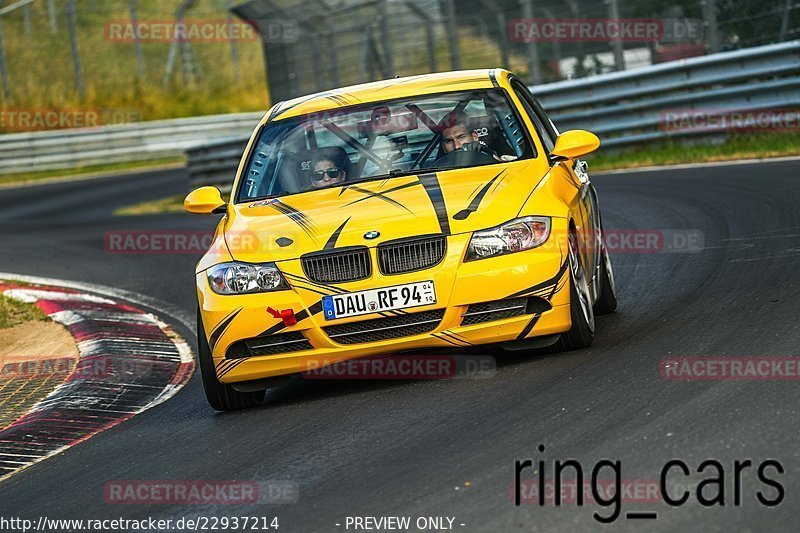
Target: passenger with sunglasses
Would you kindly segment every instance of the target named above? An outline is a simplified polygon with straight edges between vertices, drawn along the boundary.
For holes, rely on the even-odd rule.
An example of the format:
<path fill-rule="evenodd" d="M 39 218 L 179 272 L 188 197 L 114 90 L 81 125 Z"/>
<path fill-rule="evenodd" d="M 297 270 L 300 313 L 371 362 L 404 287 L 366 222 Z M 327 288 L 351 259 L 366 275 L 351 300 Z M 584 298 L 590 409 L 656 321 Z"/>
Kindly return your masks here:
<path fill-rule="evenodd" d="M 313 188 L 321 188 L 342 183 L 346 180 L 350 162 L 346 152 L 340 147 L 321 148 L 315 156 L 311 178 Z"/>

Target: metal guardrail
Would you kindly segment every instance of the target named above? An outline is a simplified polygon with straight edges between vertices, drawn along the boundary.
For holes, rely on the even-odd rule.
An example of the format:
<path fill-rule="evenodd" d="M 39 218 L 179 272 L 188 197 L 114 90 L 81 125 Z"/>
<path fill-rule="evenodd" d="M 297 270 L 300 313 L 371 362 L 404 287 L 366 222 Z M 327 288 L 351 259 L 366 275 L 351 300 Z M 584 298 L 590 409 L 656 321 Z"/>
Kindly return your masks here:
<path fill-rule="evenodd" d="M 248 134 L 263 115 L 259 112 L 217 115 L 143 122 L 94 128 L 18 133 L 0 135 L 0 174 L 52 170 L 87 166 L 97 164 L 147 160 L 184 155 L 185 149 L 225 136 L 242 136 Z"/>
<path fill-rule="evenodd" d="M 531 88 L 560 130 L 587 129 L 601 137 L 603 147 L 623 147 L 673 138 L 708 135 L 720 136 L 720 130 L 684 129 L 673 130 L 665 127 L 665 112 L 673 111 L 701 110 L 705 112 L 748 111 L 800 108 L 800 40 L 717 54 L 661 64 L 645 68 L 547 84 Z M 248 138 L 240 137 L 215 142 L 187 151 L 191 186 L 231 184 Z"/>
<path fill-rule="evenodd" d="M 214 185 L 220 188 L 230 187 L 248 141 L 249 137 L 234 136 L 190 148 L 186 151 L 187 159 L 187 170 L 189 177 L 190 188 L 206 185 Z"/>
<path fill-rule="evenodd" d="M 669 111 L 676 112 L 695 110 L 710 112 L 738 111 L 743 112 L 800 107 L 800 40 L 734 51 L 656 65 L 649 67 L 532 87 L 533 91 L 560 130 L 587 129 L 599 135 L 605 148 L 644 143 L 661 139 L 711 134 L 720 135 L 719 131 L 710 132 L 699 129 L 665 129 L 664 114 Z"/>
<path fill-rule="evenodd" d="M 560 130 L 587 129 L 601 136 L 603 147 L 622 147 L 666 139 L 707 134 L 720 135 L 719 131 L 665 128 L 664 112 L 684 110 L 750 111 L 800 108 L 800 44 L 799 40 L 784 43 L 728 52 L 662 64 L 644 68 L 537 86 L 531 88 Z M 230 185 L 250 133 L 264 113 L 257 112 L 144 122 L 87 129 L 61 130 L 0 135 L 0 174 L 61 169 L 116 162 L 149 160 L 186 154 L 191 184 Z"/>

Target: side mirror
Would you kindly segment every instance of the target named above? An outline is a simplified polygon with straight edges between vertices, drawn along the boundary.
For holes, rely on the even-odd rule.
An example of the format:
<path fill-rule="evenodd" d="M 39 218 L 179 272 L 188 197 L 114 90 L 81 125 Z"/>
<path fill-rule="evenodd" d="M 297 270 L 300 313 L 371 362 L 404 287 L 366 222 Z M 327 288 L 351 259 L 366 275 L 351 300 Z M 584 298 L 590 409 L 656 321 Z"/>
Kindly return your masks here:
<path fill-rule="evenodd" d="M 570 130 L 559 135 L 556 140 L 555 146 L 550 155 L 557 160 L 572 160 L 586 155 L 596 150 L 600 145 L 600 139 L 594 134 L 584 130 Z"/>
<path fill-rule="evenodd" d="M 193 191 L 187 195 L 184 201 L 184 209 L 190 213 L 203 214 L 209 214 L 224 213 L 226 208 L 226 203 L 222 198 L 220 191 L 216 187 L 210 186 L 204 186 Z"/>

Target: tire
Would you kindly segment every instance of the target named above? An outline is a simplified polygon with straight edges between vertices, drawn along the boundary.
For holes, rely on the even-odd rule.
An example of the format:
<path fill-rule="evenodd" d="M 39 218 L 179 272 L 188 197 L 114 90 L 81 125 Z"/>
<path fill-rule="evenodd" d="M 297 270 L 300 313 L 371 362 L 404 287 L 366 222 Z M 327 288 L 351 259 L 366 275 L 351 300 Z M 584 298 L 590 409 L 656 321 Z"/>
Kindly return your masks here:
<path fill-rule="evenodd" d="M 578 250 L 578 240 L 574 230 L 570 230 L 568 255 L 570 278 L 570 312 L 572 324 L 568 332 L 562 334 L 555 346 L 559 350 L 567 351 L 581 349 L 591 345 L 594 338 L 594 313 L 591 301 L 591 295 L 586 277 L 586 272 L 581 262 Z"/>
<path fill-rule="evenodd" d="M 201 316 L 198 308 L 197 319 L 198 349 L 198 358 L 205 395 L 211 407 L 218 411 L 230 411 L 259 406 L 265 398 L 265 391 L 247 392 L 236 391 L 232 386 L 220 382 L 217 378 L 210 347 L 206 338 Z"/>
<path fill-rule="evenodd" d="M 601 253 L 601 261 L 598 280 L 601 284 L 600 292 L 597 300 L 594 306 L 594 311 L 595 315 L 600 315 L 612 313 L 617 309 L 617 301 L 614 276 L 609 254 L 604 244 Z"/>

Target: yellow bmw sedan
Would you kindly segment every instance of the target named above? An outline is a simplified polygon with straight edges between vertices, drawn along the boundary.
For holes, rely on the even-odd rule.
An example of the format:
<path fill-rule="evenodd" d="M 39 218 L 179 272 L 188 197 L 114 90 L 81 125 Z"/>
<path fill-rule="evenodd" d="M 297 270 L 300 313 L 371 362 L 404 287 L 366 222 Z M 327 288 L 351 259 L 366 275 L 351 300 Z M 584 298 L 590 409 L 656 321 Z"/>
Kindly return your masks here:
<path fill-rule="evenodd" d="M 356 358 L 434 347 L 467 347 L 492 343 L 516 350 L 548 346 L 567 350 L 585 348 L 594 340 L 594 314 L 613 312 L 617 306 L 611 262 L 604 244 L 596 193 L 581 157 L 599 148 L 599 139 L 590 132 L 575 130 L 560 133 L 520 79 L 503 69 L 452 72 L 392 79 L 324 92 L 275 104 L 254 130 L 239 166 L 228 203 L 213 186 L 191 192 L 183 204 L 190 213 L 222 213 L 212 246 L 197 265 L 199 363 L 209 404 L 220 411 L 260 405 L 267 390 L 294 374 Z"/>

